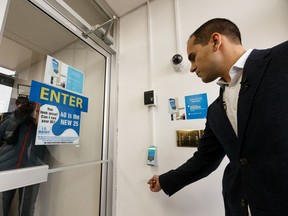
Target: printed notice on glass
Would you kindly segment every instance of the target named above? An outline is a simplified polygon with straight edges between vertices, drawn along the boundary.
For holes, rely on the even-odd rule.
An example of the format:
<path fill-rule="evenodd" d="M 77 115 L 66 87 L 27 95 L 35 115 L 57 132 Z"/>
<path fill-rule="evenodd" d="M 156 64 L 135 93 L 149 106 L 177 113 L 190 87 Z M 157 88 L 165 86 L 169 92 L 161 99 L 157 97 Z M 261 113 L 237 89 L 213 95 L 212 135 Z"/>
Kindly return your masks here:
<path fill-rule="evenodd" d="M 71 144 L 79 144 L 80 128 L 81 112 L 88 112 L 88 98 L 82 96 L 59 88 L 35 81 L 33 80 L 31 85 L 30 98 L 31 101 L 39 102 L 41 105 L 39 115 L 37 131 L 36 138 L 36 145 L 48 145 Z"/>
<path fill-rule="evenodd" d="M 185 96 L 185 100 L 186 114 L 188 120 L 191 119 L 199 119 L 206 118 L 208 106 L 207 94 L 205 93 L 203 94 L 199 94 L 195 95 Z"/>
<path fill-rule="evenodd" d="M 84 74 L 83 72 L 72 67 L 51 56 L 47 56 L 45 71 L 44 80 L 45 83 L 61 88 L 65 89 L 78 93 L 82 94 L 83 92 Z"/>

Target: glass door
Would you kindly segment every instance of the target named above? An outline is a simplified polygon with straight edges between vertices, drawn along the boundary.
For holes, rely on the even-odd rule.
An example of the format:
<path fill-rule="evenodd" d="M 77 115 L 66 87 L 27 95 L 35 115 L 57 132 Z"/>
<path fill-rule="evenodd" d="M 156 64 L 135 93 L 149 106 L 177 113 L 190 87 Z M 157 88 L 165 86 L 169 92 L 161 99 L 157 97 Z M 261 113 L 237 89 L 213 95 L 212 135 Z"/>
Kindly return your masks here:
<path fill-rule="evenodd" d="M 3 81 L 0 85 L 0 110 L 2 122 L 0 126 L 1 145 L 0 150 L 0 177 L 5 184 L 1 189 L 0 210 L 0 215 L 30 215 L 49 216 L 110 215 L 112 210 L 108 208 L 107 200 L 111 199 L 111 169 L 108 148 L 108 141 L 112 141 L 114 136 L 110 134 L 109 118 L 111 106 L 111 66 L 113 47 L 104 45 L 100 46 L 89 36 L 89 32 L 83 33 L 75 23 L 69 21 L 66 16 L 51 5 L 52 0 L 47 1 L 47 5 L 42 1 L 33 1 L 34 5 L 28 1 L 10 0 L 6 21 L 0 46 L 0 76 Z M 40 143 L 41 138 L 39 126 L 43 127 L 46 117 L 52 117 L 56 113 L 48 114 L 50 106 L 45 110 L 42 105 L 31 100 L 31 90 L 32 80 L 50 89 L 63 89 L 68 92 L 61 93 L 65 101 L 70 93 L 74 95 L 73 88 L 68 86 L 77 86 L 81 83 L 82 90 L 79 94 L 87 99 L 88 112 L 84 112 L 76 119 L 79 124 L 78 138 L 76 142 L 66 143 L 54 142 Z M 69 133 L 64 132 L 60 134 L 52 134 L 50 138 L 61 136 L 69 140 Z M 70 96 L 70 106 L 75 105 L 74 96 Z M 47 76 L 49 66 L 54 73 Z M 46 129 L 55 125 L 51 122 L 50 126 L 45 125 Z M 69 123 L 69 116 L 65 121 Z M 53 94 L 49 95 L 51 101 Z M 42 92 L 44 97 L 47 92 Z M 110 18 L 104 16 L 104 20 Z M 86 23 L 84 19 L 79 21 Z M 59 111 L 58 116 L 63 115 Z M 12 134 L 9 139 L 8 133 Z M 57 105 L 53 106 L 57 110 Z"/>

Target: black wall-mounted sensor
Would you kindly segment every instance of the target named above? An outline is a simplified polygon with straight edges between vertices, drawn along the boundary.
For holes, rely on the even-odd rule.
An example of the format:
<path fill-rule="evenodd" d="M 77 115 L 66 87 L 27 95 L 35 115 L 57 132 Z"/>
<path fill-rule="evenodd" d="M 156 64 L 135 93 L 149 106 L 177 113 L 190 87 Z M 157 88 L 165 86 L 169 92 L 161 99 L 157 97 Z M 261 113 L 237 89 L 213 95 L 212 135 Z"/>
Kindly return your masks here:
<path fill-rule="evenodd" d="M 156 100 L 154 92 L 154 90 L 149 90 L 151 91 L 145 91 L 144 94 L 144 105 L 151 106 L 155 106 L 156 104 Z"/>

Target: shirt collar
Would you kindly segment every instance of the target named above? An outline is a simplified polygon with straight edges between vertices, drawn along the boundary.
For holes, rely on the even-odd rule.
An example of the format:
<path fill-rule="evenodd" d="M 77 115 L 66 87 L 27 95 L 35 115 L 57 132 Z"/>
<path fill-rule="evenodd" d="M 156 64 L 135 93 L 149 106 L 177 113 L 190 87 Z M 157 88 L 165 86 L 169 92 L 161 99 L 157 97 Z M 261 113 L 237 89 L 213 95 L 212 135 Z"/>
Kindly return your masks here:
<path fill-rule="evenodd" d="M 232 68 L 235 67 L 241 69 L 243 69 L 247 59 L 251 53 L 253 49 L 250 49 L 246 51 L 236 62 L 232 67 Z"/>
<path fill-rule="evenodd" d="M 249 49 L 239 58 L 231 68 L 229 72 L 229 74 L 231 78 L 231 83 L 228 83 L 221 78 L 217 81 L 217 84 L 221 86 L 222 88 L 226 85 L 232 84 L 234 79 L 242 75 L 243 74 L 238 72 L 242 72 L 247 59 L 253 50 L 254 49 Z"/>

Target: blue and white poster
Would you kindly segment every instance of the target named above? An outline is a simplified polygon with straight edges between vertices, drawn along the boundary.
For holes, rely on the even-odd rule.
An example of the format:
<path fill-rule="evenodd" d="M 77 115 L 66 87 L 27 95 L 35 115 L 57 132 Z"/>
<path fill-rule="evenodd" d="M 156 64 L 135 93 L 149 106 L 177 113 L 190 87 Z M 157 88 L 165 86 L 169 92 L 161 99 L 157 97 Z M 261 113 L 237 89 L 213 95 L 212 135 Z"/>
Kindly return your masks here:
<path fill-rule="evenodd" d="M 51 56 L 47 56 L 46 65 L 45 69 L 44 82 L 52 85 L 78 93 L 82 94 L 83 92 L 84 75 L 85 75 L 83 72 L 72 67 Z"/>
<path fill-rule="evenodd" d="M 80 128 L 81 112 L 88 112 L 88 98 L 84 97 L 83 96 L 66 90 L 42 83 L 33 80 L 31 84 L 30 97 L 31 101 L 39 102 L 41 105 L 39 115 L 38 125 L 36 139 L 36 145 L 44 145 L 67 144 L 79 144 Z"/>
<path fill-rule="evenodd" d="M 188 119 L 201 119 L 206 118 L 208 106 L 207 94 L 205 93 L 201 94 L 194 95 L 186 96 L 185 95 L 185 99 L 186 117 Z"/>

